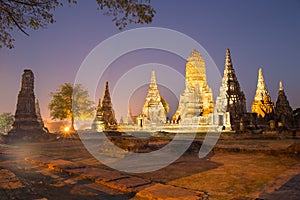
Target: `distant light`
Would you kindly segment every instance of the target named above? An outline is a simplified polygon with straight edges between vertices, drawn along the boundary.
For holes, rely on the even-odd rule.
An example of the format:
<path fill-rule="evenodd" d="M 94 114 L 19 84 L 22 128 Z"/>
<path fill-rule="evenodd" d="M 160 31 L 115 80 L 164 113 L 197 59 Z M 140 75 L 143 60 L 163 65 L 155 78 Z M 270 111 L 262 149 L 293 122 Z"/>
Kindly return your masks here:
<path fill-rule="evenodd" d="M 67 132 L 71 131 L 70 130 L 70 127 L 68 126 L 66 127 L 64 127 L 64 131 Z"/>

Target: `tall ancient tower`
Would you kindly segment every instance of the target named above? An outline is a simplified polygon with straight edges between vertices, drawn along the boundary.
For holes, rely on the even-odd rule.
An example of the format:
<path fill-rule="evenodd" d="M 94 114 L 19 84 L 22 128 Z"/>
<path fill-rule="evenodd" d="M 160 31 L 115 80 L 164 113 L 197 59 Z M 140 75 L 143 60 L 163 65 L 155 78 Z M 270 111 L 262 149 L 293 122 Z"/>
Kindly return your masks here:
<path fill-rule="evenodd" d="M 227 48 L 226 53 L 225 65 L 224 74 L 222 80 L 222 84 L 220 88 L 220 93 L 216 101 L 216 112 L 220 113 L 224 113 L 229 112 L 232 129 L 237 130 L 239 126 L 239 123 L 244 113 L 246 113 L 246 101 L 245 96 L 242 90 L 241 89 L 234 70 L 231 58 L 230 50 L 228 49 Z M 223 123 L 227 124 L 226 116 L 219 118 L 219 123 L 220 125 L 223 120 Z M 220 121 L 221 118 L 221 123 Z"/>
<path fill-rule="evenodd" d="M 178 121 L 179 119 L 196 117 L 201 116 L 207 116 L 213 112 L 214 105 L 213 100 L 212 90 L 208 86 L 206 80 L 206 70 L 205 63 L 203 58 L 197 50 L 193 50 L 187 60 L 186 65 L 186 87 L 182 94 L 181 94 L 179 103 L 178 108 L 175 114 L 172 119 L 174 121 Z"/>
<path fill-rule="evenodd" d="M 280 81 L 279 86 L 278 98 L 277 99 L 275 109 L 275 114 L 277 121 L 279 121 L 284 126 L 291 128 L 293 124 L 293 111 L 290 105 L 286 95 L 284 91 L 284 87 L 283 86 L 282 81 Z"/>
<path fill-rule="evenodd" d="M 266 115 L 271 114 L 273 113 L 274 105 L 272 101 L 266 86 L 263 75 L 262 70 L 262 68 L 259 69 L 258 77 L 257 88 L 256 93 L 254 98 L 254 102 L 252 104 L 252 112 L 258 114 L 258 116 L 264 118 Z"/>
<path fill-rule="evenodd" d="M 100 99 L 97 109 L 96 116 L 93 123 L 92 128 L 97 130 L 98 131 L 113 129 L 115 129 L 117 124 L 117 121 L 115 117 L 114 111 L 113 109 L 110 95 L 109 90 L 108 82 L 106 82 L 104 94 L 102 101 Z"/>
<path fill-rule="evenodd" d="M 237 130 L 239 126 L 239 123 L 244 113 L 246 113 L 246 101 L 245 96 L 243 92 L 240 87 L 240 85 L 237 79 L 234 68 L 233 67 L 230 50 L 228 49 L 227 48 L 226 53 L 225 66 L 223 79 L 222 80 L 222 86 L 226 95 L 226 99 L 227 107 L 226 111 L 230 112 L 230 116 L 231 124 L 233 129 Z"/>
<path fill-rule="evenodd" d="M 16 134 L 20 132 L 33 133 L 44 133 L 43 128 L 38 121 L 36 111 L 35 99 L 34 90 L 34 75 L 32 71 L 28 69 L 25 69 L 23 75 L 22 74 L 21 88 L 19 93 L 18 96 L 17 106 L 15 116 L 15 120 L 13 124 L 13 128 L 9 135 L 14 135 L 16 132 Z"/>
<path fill-rule="evenodd" d="M 142 110 L 142 116 L 146 118 L 145 122 L 144 120 L 145 125 L 155 123 L 160 123 L 162 124 L 166 122 L 166 115 L 167 113 L 162 102 L 162 97 L 160 96 L 156 82 L 156 79 L 154 70 L 152 70 L 151 79 L 145 103 Z"/>

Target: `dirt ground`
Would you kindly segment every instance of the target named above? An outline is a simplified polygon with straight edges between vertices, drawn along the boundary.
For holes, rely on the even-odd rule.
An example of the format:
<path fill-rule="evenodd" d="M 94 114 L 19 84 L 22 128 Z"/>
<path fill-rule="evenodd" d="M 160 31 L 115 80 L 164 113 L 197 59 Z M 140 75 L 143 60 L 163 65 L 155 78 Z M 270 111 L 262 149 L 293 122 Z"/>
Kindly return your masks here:
<path fill-rule="evenodd" d="M 99 199 L 129 199 L 133 197 L 133 194 L 122 192 L 118 190 L 97 184 L 89 180 L 59 172 L 25 161 L 26 156 L 30 155 L 31 152 L 27 148 L 32 148 L 33 154 L 40 154 L 36 149 L 41 144 L 28 144 L 24 146 L 22 145 L 7 146 L 1 147 L 0 162 L 0 200 L 21 199 Z M 51 143 L 50 142 L 49 146 L 57 144 Z M 56 150 L 60 152 L 60 149 Z"/>
<path fill-rule="evenodd" d="M 140 174 L 129 174 L 118 172 L 119 180 L 123 180 L 122 176 L 129 176 L 132 180 L 143 181 L 147 180 L 150 184 L 146 185 L 147 187 L 154 184 L 160 184 L 209 194 L 210 199 L 254 199 L 258 197 L 265 199 L 298 199 L 300 192 L 300 163 L 298 157 L 283 155 L 271 155 L 268 153 L 263 153 L 265 147 L 269 153 L 270 148 L 274 150 L 286 148 L 295 141 L 291 140 L 272 140 L 256 141 L 233 141 L 219 142 L 219 148 L 241 147 L 245 149 L 262 148 L 262 150 L 256 153 L 244 151 L 243 152 L 219 151 L 211 153 L 207 158 L 199 159 L 197 155 L 192 153 L 185 154 L 175 162 L 165 168 L 152 172 Z M 18 144 L 0 144 L 0 195 L 1 199 L 141 199 L 135 194 L 139 191 L 123 189 L 112 184 L 97 183 L 94 179 L 67 173 L 41 164 L 37 162 L 29 162 L 27 158 L 46 159 L 46 162 L 61 160 L 71 162 L 84 167 L 88 166 L 101 170 L 112 170 L 91 156 L 79 140 L 70 140 L 69 139 L 52 142 Z M 124 182 L 126 188 L 131 188 L 127 186 L 133 182 Z M 137 186 L 139 190 L 146 187 Z"/>
<path fill-rule="evenodd" d="M 239 153 L 219 153 L 212 157 L 211 160 L 221 165 L 220 167 L 200 173 L 196 173 L 192 175 L 169 182 L 169 184 L 182 187 L 186 187 L 197 190 L 203 190 L 209 192 L 214 199 L 232 199 L 238 197 L 246 197 L 248 196 L 255 197 L 264 186 L 266 184 L 275 180 L 277 176 L 278 176 L 298 163 L 294 158 L 278 157 L 270 155 L 266 155 L 261 153 L 257 154 Z"/>

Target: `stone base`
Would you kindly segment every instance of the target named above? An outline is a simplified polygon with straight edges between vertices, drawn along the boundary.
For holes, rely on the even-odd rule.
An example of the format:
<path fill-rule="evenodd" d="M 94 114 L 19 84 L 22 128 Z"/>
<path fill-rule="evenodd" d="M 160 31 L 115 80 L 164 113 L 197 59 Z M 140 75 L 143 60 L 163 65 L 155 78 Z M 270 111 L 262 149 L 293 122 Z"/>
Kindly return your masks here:
<path fill-rule="evenodd" d="M 9 143 L 22 142 L 39 142 L 48 141 L 52 141 L 56 140 L 56 135 L 48 133 L 46 131 L 38 129 L 29 131 L 19 130 L 13 130 L 8 133 L 9 134 L 4 137 L 5 138 L 5 142 Z"/>

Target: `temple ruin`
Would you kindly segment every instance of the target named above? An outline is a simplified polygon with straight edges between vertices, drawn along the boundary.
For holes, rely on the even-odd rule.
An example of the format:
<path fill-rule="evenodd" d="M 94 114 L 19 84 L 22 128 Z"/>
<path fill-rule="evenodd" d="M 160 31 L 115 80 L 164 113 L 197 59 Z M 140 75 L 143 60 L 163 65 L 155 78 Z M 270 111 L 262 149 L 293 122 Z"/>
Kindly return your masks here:
<path fill-rule="evenodd" d="M 115 130 L 117 127 L 117 121 L 115 117 L 115 115 L 112 104 L 109 89 L 108 82 L 106 82 L 105 88 L 104 95 L 102 99 L 103 100 L 99 99 L 99 103 L 97 107 L 96 115 L 94 121 L 92 125 L 92 129 L 96 130 L 96 131 L 100 132 L 104 130 Z"/>
<path fill-rule="evenodd" d="M 15 115 L 15 119 L 13 124 L 13 128 L 10 132 L 9 135 L 14 135 L 40 133 L 44 133 L 42 120 L 40 115 L 39 108 L 38 109 L 39 116 L 37 116 L 36 104 L 35 100 L 34 89 L 34 75 L 32 71 L 28 69 L 25 69 L 23 75 L 22 74 L 21 86 L 20 91 L 18 95 L 17 105 Z"/>
<path fill-rule="evenodd" d="M 156 79 L 154 70 L 152 70 L 151 79 L 149 86 L 148 92 L 146 98 L 146 100 L 142 109 L 142 113 L 137 117 L 137 122 L 139 127 L 156 125 L 154 126 L 156 126 L 165 124 L 166 122 L 167 109 L 165 108 L 166 104 L 163 99 L 160 95 L 158 89 L 158 87 L 156 83 Z"/>
<path fill-rule="evenodd" d="M 201 120 L 204 123 L 208 123 L 208 116 L 213 112 L 214 106 L 213 98 L 212 89 L 208 87 L 206 79 L 206 71 L 205 62 L 202 56 L 197 50 L 193 50 L 187 60 L 186 65 L 186 86 L 183 92 L 180 96 L 178 108 L 172 119 L 174 121 L 180 123 L 180 120 L 187 119 L 191 119 L 195 123 L 199 124 Z"/>
<path fill-rule="evenodd" d="M 258 117 L 263 118 L 267 116 L 272 115 L 274 110 L 274 104 L 271 100 L 271 98 L 267 89 L 264 79 L 262 71 L 262 68 L 260 68 L 258 72 L 258 75 L 257 88 L 253 103 L 252 104 L 252 111 L 253 113 L 257 113 Z"/>
<path fill-rule="evenodd" d="M 293 126 L 293 111 L 290 105 L 286 95 L 284 89 L 282 81 L 280 81 L 278 95 L 275 108 L 275 112 L 276 120 L 278 124 L 279 128 L 280 126 L 284 126 L 288 128 L 292 128 Z"/>

